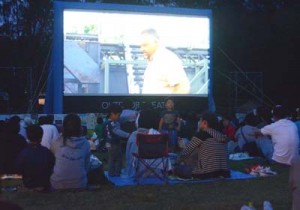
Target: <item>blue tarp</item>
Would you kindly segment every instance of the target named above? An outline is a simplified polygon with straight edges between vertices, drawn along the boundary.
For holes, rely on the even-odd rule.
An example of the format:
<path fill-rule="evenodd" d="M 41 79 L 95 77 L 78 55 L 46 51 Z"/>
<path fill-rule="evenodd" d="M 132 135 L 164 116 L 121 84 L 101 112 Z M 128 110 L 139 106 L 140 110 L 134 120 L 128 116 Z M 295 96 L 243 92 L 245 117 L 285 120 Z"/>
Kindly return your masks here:
<path fill-rule="evenodd" d="M 223 180 L 239 180 L 252 179 L 257 177 L 237 171 L 231 170 L 231 177 L 229 178 L 219 178 L 202 180 L 200 179 L 185 179 L 187 180 L 181 179 L 177 179 L 174 177 L 169 177 L 168 184 L 184 184 L 201 183 L 218 181 Z M 137 185 L 137 182 L 133 179 L 135 178 L 127 177 L 126 175 L 122 175 L 119 177 L 109 177 L 105 171 L 105 174 L 109 180 L 115 184 L 117 186 L 128 186 Z M 147 185 L 164 184 L 164 182 L 158 178 L 154 177 L 147 177 L 145 178 L 141 178 L 139 184 L 143 185 Z"/>

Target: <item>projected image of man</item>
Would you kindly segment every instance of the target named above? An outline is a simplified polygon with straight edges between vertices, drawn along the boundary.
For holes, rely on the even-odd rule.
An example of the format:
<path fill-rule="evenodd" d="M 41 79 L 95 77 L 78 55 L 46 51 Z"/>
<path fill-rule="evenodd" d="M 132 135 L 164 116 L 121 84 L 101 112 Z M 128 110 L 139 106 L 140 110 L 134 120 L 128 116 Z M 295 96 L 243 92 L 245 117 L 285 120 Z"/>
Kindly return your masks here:
<path fill-rule="evenodd" d="M 142 34 L 141 49 L 148 60 L 148 64 L 144 74 L 144 81 L 143 86 L 142 93 L 147 94 L 188 94 L 190 90 L 190 86 L 188 78 L 184 69 L 181 61 L 176 54 L 169 50 L 161 44 L 159 37 L 155 29 L 149 29 L 142 31 L 141 36 Z"/>

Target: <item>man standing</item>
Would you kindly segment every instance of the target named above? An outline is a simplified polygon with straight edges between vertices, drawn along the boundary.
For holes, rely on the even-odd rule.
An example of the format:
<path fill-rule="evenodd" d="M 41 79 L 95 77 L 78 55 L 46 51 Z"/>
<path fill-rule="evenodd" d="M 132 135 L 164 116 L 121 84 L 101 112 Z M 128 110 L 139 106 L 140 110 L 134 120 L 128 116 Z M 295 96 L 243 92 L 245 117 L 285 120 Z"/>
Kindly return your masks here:
<path fill-rule="evenodd" d="M 188 94 L 190 90 L 190 86 L 189 81 L 181 62 L 177 55 L 172 52 L 161 45 L 157 32 L 153 29 L 147 29 L 142 32 L 141 49 L 148 60 L 148 65 L 145 71 L 144 76 L 144 80 L 142 93 L 147 94 Z"/>

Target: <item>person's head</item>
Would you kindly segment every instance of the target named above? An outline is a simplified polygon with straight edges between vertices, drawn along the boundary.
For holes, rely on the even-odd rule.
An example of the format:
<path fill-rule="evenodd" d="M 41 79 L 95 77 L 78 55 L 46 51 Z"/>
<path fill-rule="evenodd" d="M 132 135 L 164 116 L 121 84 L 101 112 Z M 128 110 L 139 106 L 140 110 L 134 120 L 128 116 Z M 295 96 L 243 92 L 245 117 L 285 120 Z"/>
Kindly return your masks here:
<path fill-rule="evenodd" d="M 276 121 L 282 119 L 286 118 L 287 116 L 287 112 L 286 108 L 280 105 L 277 105 L 277 107 L 276 105 L 272 111 L 274 120 Z"/>
<path fill-rule="evenodd" d="M 40 143 L 42 139 L 43 133 L 43 129 L 38 125 L 30 125 L 26 128 L 27 136 L 28 138 L 31 143 L 40 144 Z"/>
<path fill-rule="evenodd" d="M 141 49 L 142 51 L 147 58 L 150 59 L 152 55 L 156 52 L 159 46 L 159 37 L 155 29 L 147 29 L 141 32 L 141 45 L 140 43 Z"/>
<path fill-rule="evenodd" d="M 87 126 L 83 126 L 85 125 L 81 126 L 81 128 L 82 132 L 81 132 L 83 136 L 87 136 L 88 133 Z"/>
<path fill-rule="evenodd" d="M 47 117 L 45 116 L 40 116 L 38 119 L 38 124 L 41 125 L 47 124 Z"/>
<path fill-rule="evenodd" d="M 14 118 L 10 118 L 6 123 L 4 128 L 5 132 L 9 133 L 13 133 L 15 134 L 19 133 L 20 129 L 20 125 L 19 121 Z"/>
<path fill-rule="evenodd" d="M 218 127 L 218 119 L 216 115 L 215 114 L 215 113 L 210 112 L 206 112 L 204 113 L 203 113 L 200 119 L 199 125 L 200 127 L 200 129 L 204 129 L 209 128 L 217 129 Z"/>
<path fill-rule="evenodd" d="M 222 117 L 222 121 L 223 127 L 225 127 L 229 126 L 229 125 L 231 121 L 231 117 L 227 115 L 225 115 Z"/>
<path fill-rule="evenodd" d="M 63 123 L 63 130 L 62 134 L 64 138 L 65 139 L 71 137 L 77 137 L 81 136 L 82 133 L 81 120 L 79 116 L 75 114 L 69 114 L 64 118 Z"/>
<path fill-rule="evenodd" d="M 100 116 L 98 116 L 97 119 L 97 124 L 103 124 L 103 118 Z"/>
<path fill-rule="evenodd" d="M 33 120 L 29 117 L 27 115 L 24 119 L 25 127 L 29 127 L 28 126 L 33 124 L 32 121 Z"/>
<path fill-rule="evenodd" d="M 48 115 L 45 117 L 46 123 L 47 124 L 53 124 L 54 119 L 54 115 Z"/>
<path fill-rule="evenodd" d="M 14 122 L 20 123 L 21 119 L 19 116 L 15 115 L 16 116 L 13 116 L 9 119 L 12 121 L 16 121 Z"/>
<path fill-rule="evenodd" d="M 109 119 L 113 121 L 117 121 L 119 119 L 120 115 L 121 111 L 122 113 L 122 108 L 117 104 L 111 104 L 108 109 L 107 111 Z"/>
<path fill-rule="evenodd" d="M 138 127 L 141 128 L 151 129 L 150 128 L 158 129 L 159 120 L 159 116 L 152 110 L 148 109 L 149 110 L 142 110 L 140 113 L 138 120 Z"/>
<path fill-rule="evenodd" d="M 245 124 L 248 125 L 253 126 L 257 126 L 258 122 L 258 120 L 256 116 L 252 113 L 248 113 L 250 114 L 247 114 L 244 120 Z"/>
<path fill-rule="evenodd" d="M 174 102 L 173 98 L 169 97 L 165 99 L 165 103 L 164 103 L 166 110 L 170 110 L 169 111 L 174 109 Z"/>

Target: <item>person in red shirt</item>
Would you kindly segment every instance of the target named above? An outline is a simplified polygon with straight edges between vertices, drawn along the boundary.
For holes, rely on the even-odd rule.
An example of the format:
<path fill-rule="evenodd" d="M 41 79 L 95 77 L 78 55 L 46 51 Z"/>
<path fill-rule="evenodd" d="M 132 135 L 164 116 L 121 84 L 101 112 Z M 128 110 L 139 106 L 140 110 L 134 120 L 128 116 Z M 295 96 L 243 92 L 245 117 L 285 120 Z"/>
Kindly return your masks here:
<path fill-rule="evenodd" d="M 234 139 L 235 133 L 236 131 L 234 126 L 231 122 L 231 118 L 228 116 L 223 116 L 222 118 L 223 130 L 222 130 L 225 135 L 230 139 L 234 141 L 235 141 L 235 137 Z"/>
<path fill-rule="evenodd" d="M 236 133 L 235 127 L 231 121 L 231 118 L 228 116 L 223 116 L 222 119 L 222 125 L 223 127 L 222 132 L 227 136 L 228 140 L 228 150 L 229 154 L 231 154 L 239 151 L 238 148 L 238 144 L 235 138 L 235 131 Z"/>

